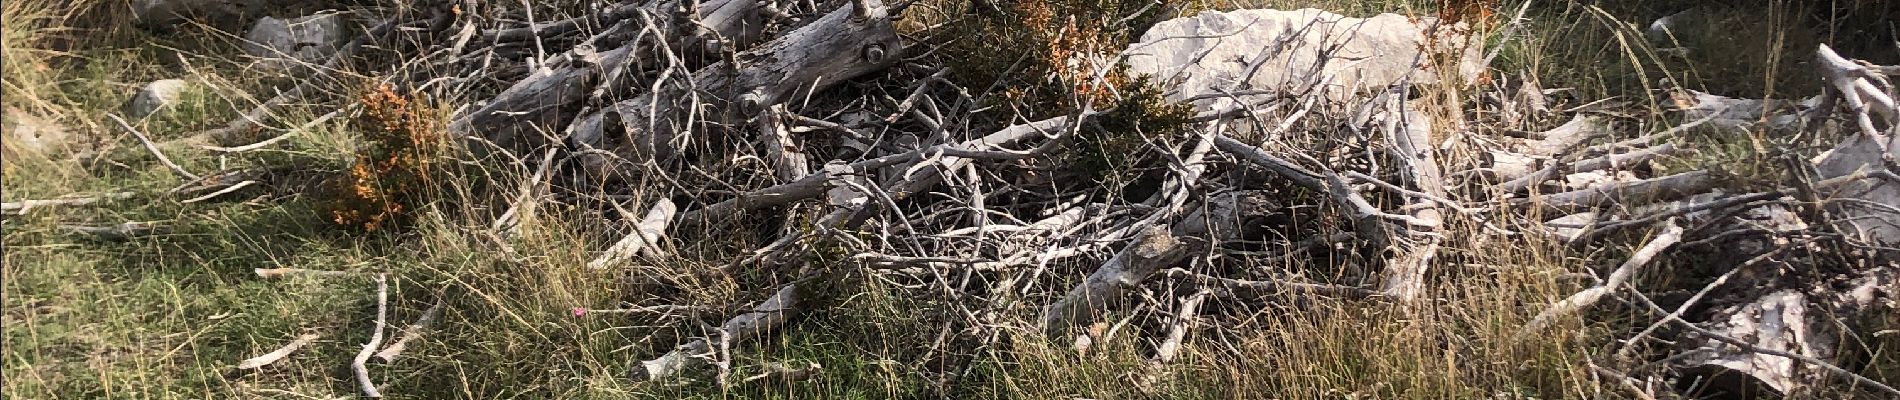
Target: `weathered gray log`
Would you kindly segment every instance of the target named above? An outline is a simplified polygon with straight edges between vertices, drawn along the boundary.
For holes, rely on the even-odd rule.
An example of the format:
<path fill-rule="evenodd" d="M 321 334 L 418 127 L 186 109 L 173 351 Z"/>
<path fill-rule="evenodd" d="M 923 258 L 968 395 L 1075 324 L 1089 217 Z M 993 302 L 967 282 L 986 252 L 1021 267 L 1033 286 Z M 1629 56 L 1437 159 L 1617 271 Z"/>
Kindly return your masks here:
<path fill-rule="evenodd" d="M 696 24 L 726 40 L 740 50 L 759 40 L 763 25 L 762 2 L 737 0 L 705 0 L 694 7 L 700 12 L 696 21 L 676 21 L 682 0 L 652 1 L 633 10 L 616 10 L 628 15 L 607 31 L 596 35 L 584 44 L 553 58 L 565 61 L 532 74 L 516 82 L 475 111 L 460 117 L 451 123 L 451 131 L 464 135 L 476 135 L 519 154 L 555 141 L 550 139 L 563 131 L 605 80 L 615 78 L 607 74 L 611 71 L 626 74 L 629 65 L 656 61 L 665 62 L 672 49 L 654 49 L 655 40 L 635 39 L 648 34 L 670 35 L 675 27 Z M 679 50 L 717 51 L 718 48 L 696 44 Z"/>
<path fill-rule="evenodd" d="M 1599 208 L 1617 203 L 1628 205 L 1637 205 L 1686 197 L 1711 190 L 1718 182 L 1707 170 L 1698 170 L 1640 181 L 1555 194 L 1529 197 L 1515 200 L 1514 205 L 1540 210 L 1547 215 L 1569 214 L 1587 209 Z"/>
<path fill-rule="evenodd" d="M 650 251 L 665 239 L 667 228 L 678 210 L 670 199 L 661 199 L 654 204 L 649 211 L 634 227 L 634 231 L 617 242 L 599 256 L 587 264 L 590 269 L 603 269 L 633 258 L 643 251 Z"/>
<path fill-rule="evenodd" d="M 1387 261 L 1384 272 L 1382 294 L 1404 302 L 1414 301 L 1424 290 L 1427 273 L 1436 256 L 1441 236 L 1435 233 L 1443 222 L 1443 216 L 1434 198 L 1443 199 L 1446 194 L 1439 166 L 1429 141 L 1433 132 L 1427 116 L 1404 105 L 1395 105 L 1385 121 L 1388 140 L 1392 141 L 1394 151 L 1399 153 L 1397 170 L 1401 178 L 1412 185 L 1417 192 L 1428 196 L 1406 196 L 1404 209 L 1411 210 L 1410 216 L 1421 223 L 1400 225 L 1393 239 L 1388 242 L 1394 253 Z"/>
<path fill-rule="evenodd" d="M 569 127 L 569 145 L 577 149 L 610 151 L 613 155 L 587 153 L 581 162 L 599 176 L 611 176 L 616 161 L 637 162 L 668 159 L 675 150 L 674 140 L 680 133 L 701 131 L 697 124 L 737 125 L 773 105 L 829 88 L 843 82 L 896 64 L 901 44 L 883 3 L 870 0 L 866 18 L 853 17 L 852 7 L 842 7 L 815 21 L 736 56 L 737 66 L 722 62 L 701 69 L 691 76 L 695 87 L 665 86 L 661 91 L 620 102 L 582 117 Z"/>
<path fill-rule="evenodd" d="M 1271 212 L 1276 208 L 1264 193 L 1255 191 L 1234 191 L 1214 196 L 1207 204 L 1185 214 L 1171 227 L 1152 227 L 1119 251 L 1109 260 L 1070 290 L 1065 296 L 1044 309 L 1041 321 L 1045 332 L 1056 333 L 1074 325 L 1084 325 L 1099 317 L 1099 313 L 1112 302 L 1120 299 L 1124 292 L 1137 286 L 1156 271 L 1179 264 L 1191 254 L 1223 241 L 1239 238 L 1251 220 Z"/>
<path fill-rule="evenodd" d="M 940 154 L 952 149 L 966 152 L 990 151 L 1038 137 L 1044 132 L 1056 130 L 1068 123 L 1069 117 L 1055 117 L 1048 119 L 1009 127 L 979 138 L 956 144 L 943 145 L 864 160 L 845 165 L 843 169 L 833 167 L 819 170 L 798 180 L 757 190 L 700 209 L 681 213 L 679 227 L 702 227 L 718 218 L 730 218 L 746 211 L 787 204 L 824 195 L 836 173 L 859 174 L 882 168 L 921 160 L 929 154 Z M 928 188 L 941 180 L 942 162 L 913 172 L 907 183 L 887 186 L 894 198 L 902 199 L 910 193 Z M 958 167 L 972 160 L 956 157 L 946 162 Z M 1093 114 L 1084 114 L 1085 119 Z"/>
<path fill-rule="evenodd" d="M 1496 190 L 1506 193 L 1520 192 L 1548 180 L 1557 178 L 1562 173 L 1567 171 L 1573 173 L 1597 171 L 1611 168 L 1636 165 L 1680 152 L 1676 146 L 1666 143 L 1658 146 L 1624 153 L 1612 154 L 1573 163 L 1566 169 L 1562 163 L 1553 162 L 1543 168 L 1498 185 Z"/>

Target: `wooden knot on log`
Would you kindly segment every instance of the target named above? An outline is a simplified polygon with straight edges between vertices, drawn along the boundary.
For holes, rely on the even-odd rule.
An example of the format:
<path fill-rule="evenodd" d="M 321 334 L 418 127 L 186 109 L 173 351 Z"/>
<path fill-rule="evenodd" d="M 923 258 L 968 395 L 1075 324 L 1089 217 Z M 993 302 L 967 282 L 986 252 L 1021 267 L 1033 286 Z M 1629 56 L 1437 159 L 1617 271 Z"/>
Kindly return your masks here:
<path fill-rule="evenodd" d="M 585 43 L 574 46 L 570 51 L 572 60 L 577 67 L 591 67 L 600 65 L 600 57 L 592 44 Z"/>
<path fill-rule="evenodd" d="M 881 63 L 887 55 L 884 46 L 880 43 L 873 43 L 865 46 L 862 51 L 865 62 L 873 64 Z"/>
<path fill-rule="evenodd" d="M 765 87 L 756 87 L 740 96 L 739 104 L 742 115 L 756 115 L 764 111 L 767 104 L 767 96 L 765 92 Z"/>

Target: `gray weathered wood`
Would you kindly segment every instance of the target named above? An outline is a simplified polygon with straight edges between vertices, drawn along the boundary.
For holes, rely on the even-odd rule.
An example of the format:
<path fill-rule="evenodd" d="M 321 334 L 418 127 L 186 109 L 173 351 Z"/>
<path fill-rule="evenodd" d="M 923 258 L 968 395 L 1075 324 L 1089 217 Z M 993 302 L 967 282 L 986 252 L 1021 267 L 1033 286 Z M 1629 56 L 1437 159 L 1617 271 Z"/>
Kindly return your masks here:
<path fill-rule="evenodd" d="M 844 81 L 895 65 L 901 45 L 894 26 L 881 2 L 870 1 L 870 18 L 854 18 L 849 6 L 835 10 L 820 19 L 736 56 L 737 66 L 722 61 L 693 73 L 693 87 L 666 84 L 661 91 L 622 101 L 583 116 L 568 128 L 570 146 L 575 148 L 608 150 L 613 156 L 589 153 L 581 161 L 597 175 L 611 176 L 617 161 L 667 160 L 677 150 L 675 141 L 683 133 L 704 133 L 696 125 L 706 123 L 737 125 L 771 106 L 829 88 Z"/>

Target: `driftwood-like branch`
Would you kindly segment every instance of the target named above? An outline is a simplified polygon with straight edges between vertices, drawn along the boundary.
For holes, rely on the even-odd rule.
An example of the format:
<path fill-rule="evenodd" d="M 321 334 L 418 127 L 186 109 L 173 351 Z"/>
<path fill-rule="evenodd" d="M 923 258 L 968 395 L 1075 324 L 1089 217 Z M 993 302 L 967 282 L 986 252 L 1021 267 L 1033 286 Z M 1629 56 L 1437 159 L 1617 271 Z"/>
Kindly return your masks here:
<path fill-rule="evenodd" d="M 89 206 L 108 201 L 130 198 L 137 194 L 131 192 L 115 192 L 96 196 L 74 197 L 68 197 L 53 199 L 39 199 L 0 203 L 0 212 L 23 215 L 33 209 L 45 207 L 62 207 Z"/>
<path fill-rule="evenodd" d="M 299 349 L 317 340 L 321 336 L 314 334 L 304 334 L 282 347 L 268 353 L 244 360 L 237 364 L 236 369 L 243 370 L 257 369 L 280 361 Z"/>
<path fill-rule="evenodd" d="M 72 233 L 88 235 L 105 240 L 124 240 L 154 234 L 164 231 L 167 226 L 157 222 L 136 222 L 136 221 L 104 226 L 76 225 L 60 225 L 61 229 Z"/>
<path fill-rule="evenodd" d="M 367 363 L 372 356 L 383 343 L 386 324 L 388 289 L 386 274 L 378 274 L 375 278 L 377 289 L 376 299 L 377 309 L 372 336 L 353 360 L 351 366 L 360 389 L 367 398 L 381 398 L 382 395 L 369 375 Z"/>
<path fill-rule="evenodd" d="M 1197 250 L 1239 237 L 1251 219 L 1263 216 L 1277 208 L 1260 192 L 1236 191 L 1221 194 L 1209 200 L 1207 204 L 1185 214 L 1171 227 L 1151 227 L 1074 287 L 1062 298 L 1044 308 L 1041 325 L 1046 332 L 1057 332 L 1070 326 L 1091 323 L 1106 306 L 1118 300 L 1125 291 L 1135 287 L 1156 271 L 1177 265 Z"/>
<path fill-rule="evenodd" d="M 1535 196 L 1515 200 L 1513 204 L 1542 211 L 1546 215 L 1568 214 L 1587 209 L 1599 208 L 1619 203 L 1628 206 L 1639 205 L 1685 197 L 1709 191 L 1719 182 L 1705 169 L 1639 181 L 1609 185 L 1556 194 Z"/>
<path fill-rule="evenodd" d="M 636 223 L 632 232 L 613 245 L 601 255 L 587 264 L 590 269 L 603 269 L 631 259 L 643 251 L 656 251 L 660 243 L 665 240 L 667 229 L 678 209 L 670 199 L 661 199 L 655 203 L 644 217 Z"/>
<path fill-rule="evenodd" d="M 433 328 L 439 318 L 442 311 L 443 304 L 439 301 L 429 308 L 416 320 L 402 329 L 399 338 L 376 353 L 374 357 L 386 364 L 394 361 L 402 355 L 406 350 L 408 343 L 419 338 Z"/>
<path fill-rule="evenodd" d="M 1889 127 L 1900 124 L 1900 107 L 1887 91 L 1891 88 L 1891 83 L 1879 78 L 1880 74 L 1859 63 L 1843 58 L 1827 45 L 1822 45 L 1817 48 L 1817 60 L 1824 76 L 1828 78 L 1833 88 L 1852 110 L 1854 119 L 1864 135 L 1883 136 L 1885 134 L 1875 123 L 1875 116 L 1881 116 Z"/>
<path fill-rule="evenodd" d="M 1515 337 L 1515 342 L 1522 343 L 1529 337 L 1540 333 L 1558 320 L 1575 314 L 1593 305 L 1607 295 L 1617 290 L 1655 257 L 1679 242 L 1684 231 L 1681 227 L 1674 224 L 1666 224 L 1661 232 L 1626 260 L 1600 285 L 1584 290 L 1556 303 L 1535 317 Z"/>
<path fill-rule="evenodd" d="M 719 328 L 730 343 L 737 343 L 764 335 L 782 326 L 801 306 L 799 289 L 795 283 L 783 286 L 774 295 L 747 312 L 730 319 Z M 664 379 L 706 364 L 705 356 L 712 351 L 712 343 L 702 337 L 681 345 L 663 356 L 650 360 L 641 361 L 640 366 L 631 372 L 630 379 L 636 382 L 644 382 Z"/>

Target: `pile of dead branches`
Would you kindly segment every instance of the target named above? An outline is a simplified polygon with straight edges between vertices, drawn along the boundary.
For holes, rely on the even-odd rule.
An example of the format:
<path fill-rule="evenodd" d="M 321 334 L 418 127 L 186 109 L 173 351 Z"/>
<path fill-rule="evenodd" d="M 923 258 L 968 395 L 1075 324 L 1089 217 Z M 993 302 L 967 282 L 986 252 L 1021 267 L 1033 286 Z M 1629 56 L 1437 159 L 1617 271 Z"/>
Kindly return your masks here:
<path fill-rule="evenodd" d="M 1082 349 L 1129 324 L 1105 316 L 1157 298 L 1180 298 L 1165 318 L 1132 322 L 1157 336 L 1153 362 L 1166 363 L 1179 353 L 1189 330 L 1223 325 L 1198 316 L 1210 301 L 1231 306 L 1311 298 L 1406 304 L 1428 301 L 1437 272 L 1466 261 L 1446 243 L 1557 241 L 1578 249 L 1636 249 L 1591 287 L 1549 306 L 1520 335 L 1556 328 L 1610 298 L 1656 311 L 1657 321 L 1624 341 L 1617 356 L 1740 372 L 1782 393 L 1823 381 L 1899 396 L 1892 388 L 1848 372 L 1838 342 L 1856 327 L 1821 314 L 1893 309 L 1900 212 L 1890 200 L 1900 184 L 1894 157 L 1900 118 L 1889 68 L 1854 62 L 1821 47 L 1816 56 L 1834 90 L 1787 113 L 1689 101 L 1681 124 L 1628 138 L 1618 115 L 1593 105 L 1552 111 L 1539 88 L 1482 88 L 1484 107 L 1504 111 L 1472 118 L 1424 108 L 1419 89 L 1404 81 L 1367 93 L 1340 96 L 1325 75 L 1297 90 L 1242 88 L 1186 95 L 1189 100 L 1223 99 L 1162 124 L 1147 121 L 1168 105 L 1134 92 L 1075 91 L 1065 109 L 1024 109 L 996 91 L 950 79 L 959 61 L 932 55 L 945 38 L 897 29 L 908 2 L 654 0 L 593 3 L 576 16 L 537 20 L 532 11 L 477 3 L 420 2 L 394 12 L 310 73 L 350 70 L 439 98 L 467 98 L 447 128 L 477 154 L 531 171 L 534 182 L 499 205 L 494 228 L 507 237 L 539 202 L 604 210 L 604 223 L 625 234 L 584 267 L 610 271 L 668 255 L 683 242 L 738 231 L 765 232 L 767 245 L 719 260 L 727 267 L 707 274 L 765 276 L 725 323 L 631 368 L 634 380 L 662 380 L 708 364 L 728 369 L 732 344 L 771 334 L 801 313 L 824 308 L 826 281 L 884 278 L 953 309 L 929 310 L 959 319 L 955 342 L 1053 336 Z M 1662 168 L 1658 162 L 1696 152 L 1678 140 L 1693 130 L 1738 126 L 1841 139 L 1839 147 L 1812 160 L 1790 155 L 1787 176 L 1764 190 L 1738 190 L 1719 170 Z M 296 85 L 224 127 L 203 133 L 232 152 L 269 145 L 273 114 L 322 90 L 314 78 Z M 1651 301 L 1631 280 L 1647 269 L 1696 261 L 1725 272 L 1692 298 Z M 1597 370 L 1646 397 L 1685 372 Z M 1480 130 L 1485 118 L 1570 121 L 1538 132 Z M 1078 169 L 1079 159 L 1109 159 L 1116 172 Z M 1128 146 L 1080 146 L 1103 137 L 1124 138 Z M 8 206 L 8 211 L 79 202 L 56 200 Z M 1324 276 L 1284 265 L 1324 265 Z M 1698 261 L 1680 254 L 1722 254 Z M 1775 265 L 1808 265 L 1796 273 Z M 1014 313 L 1026 303 L 1040 312 Z"/>

